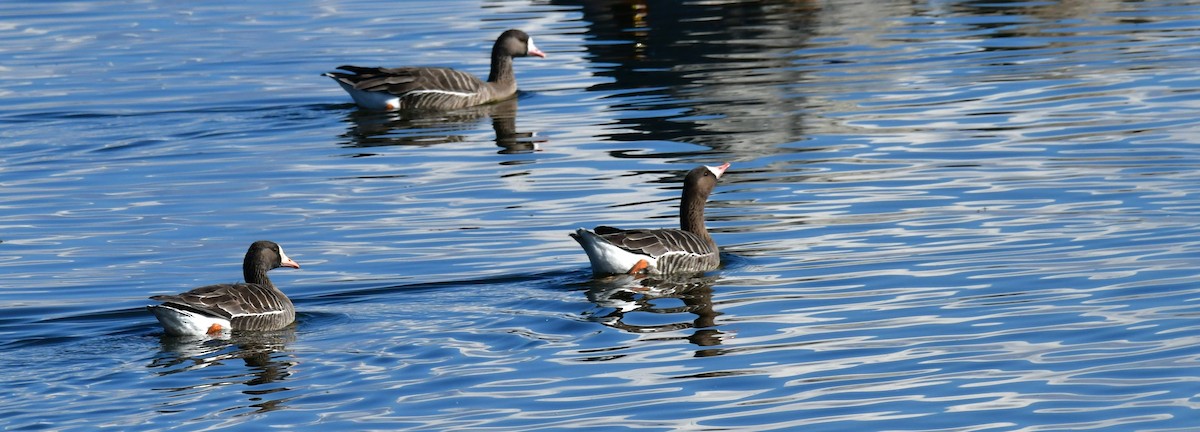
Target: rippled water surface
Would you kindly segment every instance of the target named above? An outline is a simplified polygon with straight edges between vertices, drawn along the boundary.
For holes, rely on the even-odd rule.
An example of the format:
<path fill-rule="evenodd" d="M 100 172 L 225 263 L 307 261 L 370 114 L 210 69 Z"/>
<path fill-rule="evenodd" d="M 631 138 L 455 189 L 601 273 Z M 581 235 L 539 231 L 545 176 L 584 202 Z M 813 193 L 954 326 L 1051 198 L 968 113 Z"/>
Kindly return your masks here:
<path fill-rule="evenodd" d="M 18 430 L 168 429 L 485 430 L 555 429 L 888 431 L 1197 430 L 1200 420 L 1200 4 L 1189 1 L 648 1 L 409 1 L 339 2 L 0 2 L 0 428 Z M 490 43 L 504 28 L 525 28 L 550 57 L 516 60 L 520 97 L 500 105 L 414 117 L 361 113 L 324 73 L 341 64 L 451 66 L 486 76 Z M 566 234 L 579 226 L 673 227 L 682 173 L 698 164 L 733 163 L 709 202 L 708 223 L 724 252 L 724 268 L 693 279 L 592 279 L 585 256 Z M 271 273 L 299 308 L 298 323 L 285 331 L 203 341 L 168 338 L 145 308 L 149 296 L 237 280 L 244 248 L 258 238 L 278 241 L 304 268 Z"/>

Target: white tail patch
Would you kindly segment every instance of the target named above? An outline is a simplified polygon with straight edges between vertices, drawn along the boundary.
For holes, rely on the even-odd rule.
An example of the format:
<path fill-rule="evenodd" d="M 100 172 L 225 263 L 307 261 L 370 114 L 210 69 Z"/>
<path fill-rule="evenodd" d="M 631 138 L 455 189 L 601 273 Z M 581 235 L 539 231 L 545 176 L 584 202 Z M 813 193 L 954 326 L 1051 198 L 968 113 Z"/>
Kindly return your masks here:
<path fill-rule="evenodd" d="M 388 93 L 380 92 L 369 92 L 356 89 L 351 85 L 338 80 L 339 85 L 350 95 L 357 105 L 370 110 L 381 111 L 393 111 L 399 107 L 399 97 Z"/>
<path fill-rule="evenodd" d="M 589 259 L 594 274 L 625 274 L 643 259 L 649 264 L 649 269 L 652 273 L 656 267 L 657 259 L 649 256 L 632 253 L 608 242 L 598 235 L 588 230 L 581 228 L 576 231 L 576 239 L 584 250 Z"/>
<path fill-rule="evenodd" d="M 161 323 L 167 334 L 175 336 L 203 336 L 208 335 L 208 330 L 215 324 L 219 325 L 224 333 L 232 329 L 229 321 L 222 318 L 207 316 L 184 310 L 173 308 L 167 305 L 156 305 L 149 307 L 151 311 Z"/>

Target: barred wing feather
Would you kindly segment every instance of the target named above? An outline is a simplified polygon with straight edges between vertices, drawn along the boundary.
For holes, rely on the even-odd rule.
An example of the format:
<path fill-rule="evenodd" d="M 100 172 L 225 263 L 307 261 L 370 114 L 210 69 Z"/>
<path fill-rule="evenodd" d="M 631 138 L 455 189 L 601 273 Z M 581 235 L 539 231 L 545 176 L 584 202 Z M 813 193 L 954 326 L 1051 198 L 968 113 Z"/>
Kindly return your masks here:
<path fill-rule="evenodd" d="M 635 254 L 648 256 L 657 260 L 655 271 L 663 273 L 711 271 L 720 265 L 719 251 L 716 244 L 693 233 L 677 229 L 640 229 L 624 230 L 606 226 L 598 226 L 593 232 L 615 246 Z"/>
<path fill-rule="evenodd" d="M 211 316 L 221 317 L 231 321 L 235 328 L 246 330 L 271 330 L 284 327 L 294 321 L 294 311 L 291 301 L 269 287 L 257 284 L 221 284 L 202 287 L 177 295 L 160 295 L 151 297 L 151 299 L 163 302 L 167 305 Z"/>
<path fill-rule="evenodd" d="M 355 74 L 333 73 L 328 74 L 341 81 L 352 85 L 355 89 L 364 91 L 385 92 L 399 96 L 416 91 L 438 91 L 462 93 L 477 93 L 484 83 L 471 74 L 447 68 L 417 67 L 395 68 L 363 67 L 344 65 L 337 68 Z"/>

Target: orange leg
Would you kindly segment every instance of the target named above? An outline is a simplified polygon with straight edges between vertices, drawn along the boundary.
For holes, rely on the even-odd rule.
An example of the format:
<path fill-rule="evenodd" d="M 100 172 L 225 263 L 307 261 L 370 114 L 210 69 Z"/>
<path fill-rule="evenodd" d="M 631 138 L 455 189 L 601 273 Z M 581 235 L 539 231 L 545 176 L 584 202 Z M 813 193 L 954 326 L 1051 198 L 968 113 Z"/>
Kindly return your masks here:
<path fill-rule="evenodd" d="M 628 272 L 628 274 L 633 275 L 638 274 L 644 271 L 649 268 L 649 263 L 645 260 L 641 258 Z"/>
<path fill-rule="evenodd" d="M 215 323 L 211 325 L 207 331 L 207 334 L 211 336 L 219 334 L 222 331 L 223 327 L 219 324 Z"/>

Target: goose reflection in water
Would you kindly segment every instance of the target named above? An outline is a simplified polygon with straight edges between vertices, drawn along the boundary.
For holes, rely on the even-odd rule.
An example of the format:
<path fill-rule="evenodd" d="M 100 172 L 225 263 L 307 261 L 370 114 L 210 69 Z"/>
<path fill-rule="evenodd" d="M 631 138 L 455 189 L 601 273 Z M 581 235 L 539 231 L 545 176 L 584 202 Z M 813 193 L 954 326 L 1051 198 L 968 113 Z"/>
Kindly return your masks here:
<path fill-rule="evenodd" d="M 589 300 L 598 306 L 598 310 L 586 314 L 589 319 L 610 327 L 637 334 L 669 333 L 687 329 L 696 330 L 685 338 L 696 346 L 709 347 L 721 345 L 726 334 L 716 329 L 715 318 L 722 314 L 713 308 L 712 285 L 718 279 L 713 277 L 679 278 L 660 279 L 654 278 L 637 278 L 626 274 L 591 281 L 586 294 Z M 698 350 L 695 355 L 701 357 L 720 355 L 723 349 Z M 661 316 L 669 316 L 672 322 L 649 324 L 633 324 L 629 321 L 662 321 Z M 688 320 L 678 321 L 680 313 L 689 313 L 695 315 Z M 678 299 L 683 305 L 666 305 L 670 299 Z M 637 314 L 651 314 L 659 316 L 646 315 L 644 320 L 639 318 Z M 678 337 L 663 337 L 669 339 Z"/>
<path fill-rule="evenodd" d="M 516 126 L 518 103 L 517 98 L 511 98 L 497 103 L 435 113 L 389 112 L 375 112 L 363 110 L 353 110 L 346 115 L 345 121 L 350 124 L 348 131 L 341 136 L 348 139 L 347 147 L 366 148 L 389 146 L 431 145 L 469 141 L 481 118 L 490 117 L 495 135 L 495 143 L 500 149 L 498 153 L 503 154 L 526 153 L 540 150 L 540 143 L 545 140 L 537 137 L 535 132 L 518 132 Z M 375 154 L 365 153 L 357 156 L 372 156 Z"/>
<path fill-rule="evenodd" d="M 265 332 L 236 332 L 230 337 L 218 339 L 198 339 L 164 336 L 161 340 L 161 351 L 147 367 L 160 370 L 155 373 L 160 377 L 178 374 L 193 375 L 183 379 L 191 385 L 172 387 L 155 387 L 160 391 L 176 394 L 188 394 L 208 388 L 240 384 L 250 387 L 241 392 L 248 396 L 246 405 L 226 408 L 231 409 L 246 408 L 258 413 L 281 409 L 288 398 L 267 399 L 267 395 L 288 391 L 292 388 L 273 384 L 288 380 L 297 364 L 291 354 L 287 354 L 286 345 L 295 341 L 296 337 L 294 326 L 282 330 Z M 172 406 L 190 403 L 190 398 L 171 399 L 167 398 L 160 410 L 170 410 Z M 229 361 L 241 359 L 245 370 Z M 195 376 L 201 371 L 205 371 L 202 376 Z M 236 371 L 228 370 L 237 367 Z"/>

